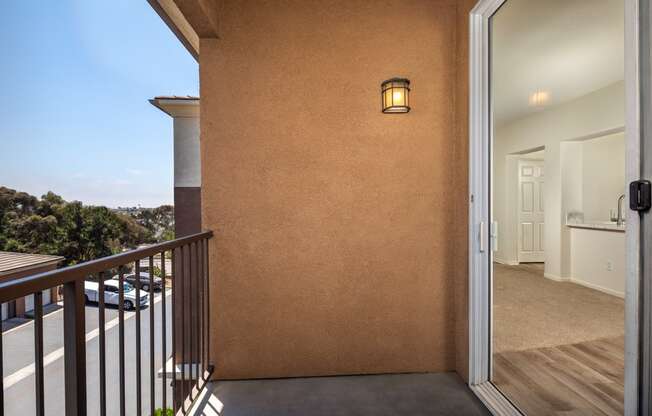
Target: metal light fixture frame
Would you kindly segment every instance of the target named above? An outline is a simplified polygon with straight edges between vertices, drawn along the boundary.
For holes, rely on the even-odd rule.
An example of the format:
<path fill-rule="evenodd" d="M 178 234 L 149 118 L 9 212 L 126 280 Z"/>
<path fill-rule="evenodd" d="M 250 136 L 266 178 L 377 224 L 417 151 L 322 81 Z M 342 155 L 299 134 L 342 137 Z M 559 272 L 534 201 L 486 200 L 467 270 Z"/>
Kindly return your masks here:
<path fill-rule="evenodd" d="M 405 78 L 391 78 L 381 83 L 381 98 L 382 112 L 388 114 L 398 114 L 407 113 L 412 109 L 409 105 L 410 81 Z M 401 90 L 403 94 L 403 103 L 394 103 L 394 90 Z"/>

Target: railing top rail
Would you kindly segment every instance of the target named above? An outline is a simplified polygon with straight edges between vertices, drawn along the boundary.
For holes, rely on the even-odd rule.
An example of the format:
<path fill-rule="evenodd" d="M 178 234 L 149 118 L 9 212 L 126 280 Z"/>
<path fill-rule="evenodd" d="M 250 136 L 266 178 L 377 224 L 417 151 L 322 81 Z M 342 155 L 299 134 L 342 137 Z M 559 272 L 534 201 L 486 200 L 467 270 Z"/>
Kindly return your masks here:
<path fill-rule="evenodd" d="M 0 304 L 11 300 L 73 281 L 83 279 L 91 275 L 138 261 L 145 258 L 189 244 L 196 241 L 210 239 L 213 235 L 212 230 L 199 233 L 142 248 L 136 249 L 63 268 L 27 276 L 9 281 L 0 282 Z"/>

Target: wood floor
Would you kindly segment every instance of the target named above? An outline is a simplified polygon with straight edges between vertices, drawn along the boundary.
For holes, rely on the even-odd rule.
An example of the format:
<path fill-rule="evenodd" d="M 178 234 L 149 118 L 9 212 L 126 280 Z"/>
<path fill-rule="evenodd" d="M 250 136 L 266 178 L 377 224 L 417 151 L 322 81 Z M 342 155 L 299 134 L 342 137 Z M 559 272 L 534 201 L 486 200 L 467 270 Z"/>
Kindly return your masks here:
<path fill-rule="evenodd" d="M 624 353 L 624 337 L 617 337 L 585 342 L 569 345 L 499 353 L 494 355 L 493 382 L 516 406 L 528 416 L 551 415 L 569 416 L 582 415 L 623 415 Z"/>

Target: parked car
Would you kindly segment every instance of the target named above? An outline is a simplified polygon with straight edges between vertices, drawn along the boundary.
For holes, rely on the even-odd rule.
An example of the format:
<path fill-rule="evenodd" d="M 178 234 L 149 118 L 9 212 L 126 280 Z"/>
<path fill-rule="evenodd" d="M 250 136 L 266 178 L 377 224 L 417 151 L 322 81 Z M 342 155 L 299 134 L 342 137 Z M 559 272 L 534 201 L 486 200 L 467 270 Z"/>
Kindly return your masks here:
<path fill-rule="evenodd" d="M 119 282 L 116 280 L 104 280 L 104 304 L 119 305 Z M 135 309 L 137 304 L 136 291 L 134 287 L 125 281 L 123 285 L 124 301 L 124 308 L 128 310 Z M 99 283 L 92 281 L 85 281 L 84 284 L 86 302 L 99 302 Z M 140 307 L 148 305 L 149 299 L 147 292 L 142 292 L 140 298 Z"/>
<path fill-rule="evenodd" d="M 153 288 L 156 291 L 160 291 L 162 287 L 162 279 L 158 277 L 154 276 L 153 284 L 152 283 L 150 274 L 145 272 L 140 272 L 140 289 L 145 291 L 149 291 L 150 285 L 153 285 Z M 129 282 L 128 283 L 136 288 L 136 277 L 135 273 L 130 273 L 124 275 L 125 282 Z M 118 275 L 114 275 L 112 279 L 117 281 L 119 277 Z"/>

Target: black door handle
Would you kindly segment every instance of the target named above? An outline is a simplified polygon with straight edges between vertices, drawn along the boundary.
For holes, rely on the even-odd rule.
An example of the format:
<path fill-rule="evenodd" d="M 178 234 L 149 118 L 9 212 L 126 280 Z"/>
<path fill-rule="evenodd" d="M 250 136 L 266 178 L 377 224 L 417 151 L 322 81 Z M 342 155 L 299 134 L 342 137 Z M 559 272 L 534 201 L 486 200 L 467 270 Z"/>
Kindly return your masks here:
<path fill-rule="evenodd" d="M 636 211 L 642 212 L 647 211 L 651 208 L 652 204 L 652 183 L 647 180 L 638 180 L 630 183 L 630 209 Z"/>

